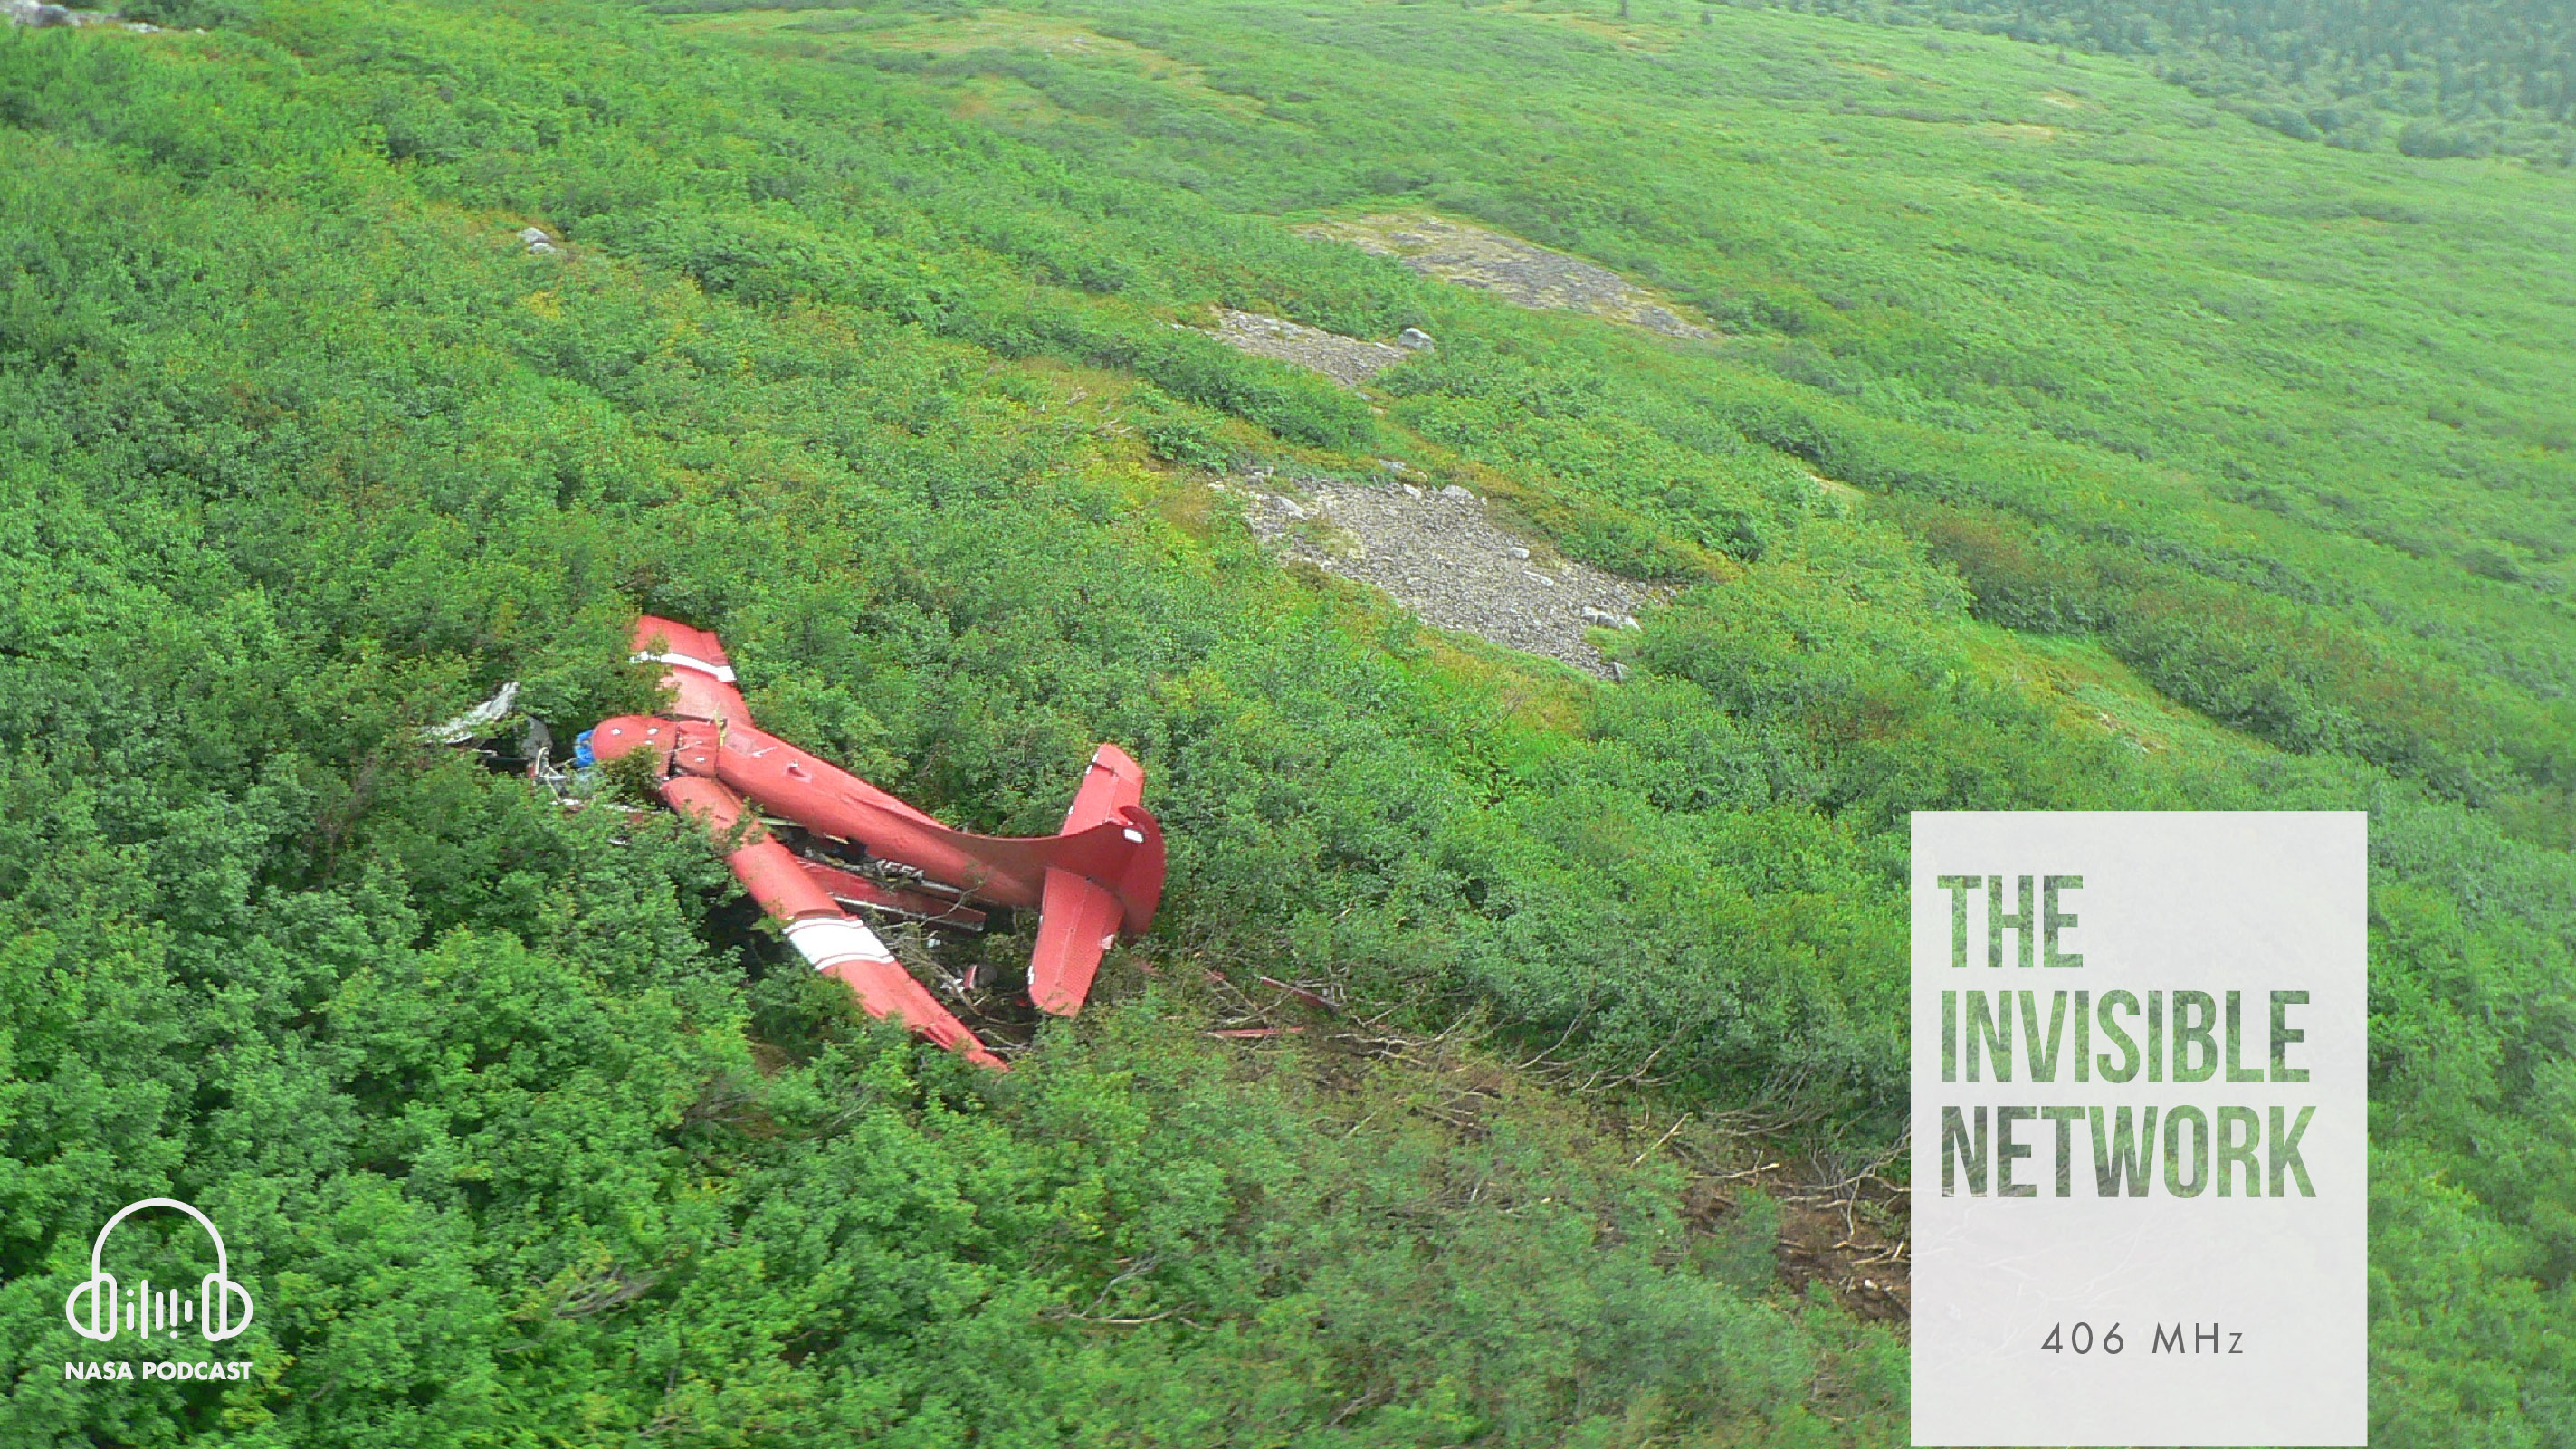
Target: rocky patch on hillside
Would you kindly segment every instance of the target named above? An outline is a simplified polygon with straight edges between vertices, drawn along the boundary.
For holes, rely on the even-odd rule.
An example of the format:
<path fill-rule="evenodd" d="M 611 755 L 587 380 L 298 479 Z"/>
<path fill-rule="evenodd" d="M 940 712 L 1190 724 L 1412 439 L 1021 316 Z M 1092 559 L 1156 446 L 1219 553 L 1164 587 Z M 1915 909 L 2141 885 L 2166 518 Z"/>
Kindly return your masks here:
<path fill-rule="evenodd" d="M 1354 390 L 1369 377 L 1431 347 L 1429 336 L 1409 327 L 1398 343 L 1377 342 L 1338 334 L 1269 315 L 1219 307 L 1215 337 L 1240 351 L 1315 370 Z"/>
<path fill-rule="evenodd" d="M 1622 674 L 1590 640 L 1588 630 L 1636 627 L 1636 611 L 1661 596 L 1647 586 L 1554 555 L 1539 544 L 1513 537 L 1491 521 L 1484 500 L 1462 486 L 1430 487 L 1393 473 L 1383 486 L 1278 477 L 1259 471 L 1212 486 L 1242 495 L 1252 531 L 1285 557 L 1302 559 L 1335 574 L 1379 587 L 1429 625 L 1560 660 L 1609 679 Z"/>

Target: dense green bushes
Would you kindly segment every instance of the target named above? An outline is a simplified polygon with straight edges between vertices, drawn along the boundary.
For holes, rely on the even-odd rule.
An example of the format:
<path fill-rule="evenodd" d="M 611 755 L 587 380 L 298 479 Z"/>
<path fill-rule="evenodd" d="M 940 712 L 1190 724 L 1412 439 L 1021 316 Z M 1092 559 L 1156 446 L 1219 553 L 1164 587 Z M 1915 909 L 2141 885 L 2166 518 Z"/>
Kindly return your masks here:
<path fill-rule="evenodd" d="M 771 721 L 965 819 L 1043 829 L 1091 741 L 1111 733 L 1146 753 L 1181 849 L 1172 931 L 1206 959 L 1420 994 L 1437 931 L 1465 933 L 1458 979 L 1545 963 L 1462 902 L 1546 885 L 1579 911 L 1562 863 L 1489 814 L 1537 787 L 1488 763 L 1534 743 L 1467 692 L 1420 680 L 1301 609 L 1240 541 L 1213 555 L 1129 518 L 1070 389 L 885 318 L 790 307 L 769 316 L 607 257 L 540 258 L 401 199 L 371 223 L 231 185 L 177 185 L 19 130 L 0 210 L 13 253 L 6 712 L 10 921 L 7 1308 L 14 1437 L 433 1443 L 632 1435 L 726 1442 L 1285 1438 L 1397 1444 L 1718 1431 L 1836 1437 L 1802 1402 L 1829 1376 L 1848 1435 L 1892 1433 L 1894 1352 L 1824 1307 L 1756 1302 L 1740 1250 L 1697 1269 L 1675 1181 L 1528 1085 L 1495 1076 L 1496 1125 L 1462 1133 L 1425 1114 L 1455 1089 L 1436 1074 L 1368 1073 L 1358 1102 L 1193 1038 L 1204 1007 L 1151 995 L 1105 1009 L 1002 1085 L 868 1032 L 721 909 L 723 873 L 675 824 L 560 813 L 517 783 L 415 745 L 408 730 L 514 674 L 539 712 L 568 726 L 639 701 L 618 629 L 639 604 L 719 622 Z M 245 1349 L 265 1372 L 242 1386 L 69 1385 L 52 1376 L 62 1265 L 115 1203 L 166 1189 L 224 1222 L 263 1307 Z M 1423 882 L 1373 955 L 1354 934 L 1381 881 L 1483 845 L 1477 882 Z M 1704 1060 L 1761 1078 L 1796 1051 L 1780 1035 L 1856 1028 L 1738 1020 Z M 1820 1058 L 1888 1073 L 1886 1032 Z M 1830 1018 L 1838 986 L 1783 976 Z"/>

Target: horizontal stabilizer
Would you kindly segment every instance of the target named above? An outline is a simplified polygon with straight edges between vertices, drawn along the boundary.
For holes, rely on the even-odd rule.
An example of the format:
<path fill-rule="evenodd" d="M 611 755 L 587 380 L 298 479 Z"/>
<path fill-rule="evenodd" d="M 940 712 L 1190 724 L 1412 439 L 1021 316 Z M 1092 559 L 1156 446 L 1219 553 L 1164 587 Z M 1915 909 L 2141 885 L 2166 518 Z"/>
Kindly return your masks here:
<path fill-rule="evenodd" d="M 1119 900 L 1099 884 L 1066 870 L 1049 869 L 1046 878 L 1039 934 L 1030 965 L 1029 986 L 1032 1003 L 1040 1010 L 1065 1017 L 1076 1014 L 1086 998 L 1106 949 L 1115 941 L 1122 915 Z"/>
<path fill-rule="evenodd" d="M 1111 850 L 1070 851 L 1044 871 L 1040 931 L 1030 967 L 1030 997 L 1038 1009 L 1066 1017 L 1077 1013 L 1086 998 L 1103 955 L 1122 930 L 1132 937 L 1149 929 L 1162 886 L 1164 858 L 1159 826 L 1141 804 L 1143 773 L 1134 760 L 1114 745 L 1102 744 L 1090 762 L 1058 839 L 1113 840 L 1102 832 L 1116 830 Z"/>

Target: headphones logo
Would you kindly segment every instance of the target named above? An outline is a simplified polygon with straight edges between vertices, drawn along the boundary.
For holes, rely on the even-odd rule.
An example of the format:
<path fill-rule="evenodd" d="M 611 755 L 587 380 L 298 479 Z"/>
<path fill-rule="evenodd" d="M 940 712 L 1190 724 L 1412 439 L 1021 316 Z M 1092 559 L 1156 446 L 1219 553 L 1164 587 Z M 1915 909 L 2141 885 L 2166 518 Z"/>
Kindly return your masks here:
<path fill-rule="evenodd" d="M 190 1204 L 167 1198 L 149 1198 L 126 1205 L 109 1219 L 94 1242 L 89 1280 L 74 1288 L 65 1301 L 65 1318 L 78 1335 L 103 1343 L 113 1340 L 122 1329 L 148 1338 L 157 1330 L 168 1336 L 182 1323 L 195 1323 L 208 1342 L 224 1341 L 245 1331 L 252 1321 L 253 1307 L 249 1292 L 229 1278 L 227 1254 L 221 1235 L 209 1218 Z M 103 1254 L 112 1231 L 128 1217 L 143 1209 L 170 1208 L 186 1214 L 205 1230 L 216 1251 L 216 1271 L 203 1277 L 196 1297 L 190 1300 L 178 1289 L 154 1290 L 146 1278 L 127 1291 L 103 1267 Z"/>

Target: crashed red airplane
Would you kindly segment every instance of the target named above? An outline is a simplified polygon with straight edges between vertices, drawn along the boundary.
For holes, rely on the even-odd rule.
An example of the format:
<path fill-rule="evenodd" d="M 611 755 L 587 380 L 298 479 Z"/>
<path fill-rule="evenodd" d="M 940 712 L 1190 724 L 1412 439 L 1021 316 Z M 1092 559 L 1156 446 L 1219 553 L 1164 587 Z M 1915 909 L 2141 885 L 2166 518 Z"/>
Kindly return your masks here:
<path fill-rule="evenodd" d="M 1163 886 L 1166 853 L 1157 821 L 1141 804 L 1143 771 L 1117 746 L 1102 743 L 1087 769 L 1060 834 L 1044 837 L 988 837 L 956 831 L 884 791 L 755 728 L 721 644 L 712 633 L 647 615 L 635 625 L 635 658 L 665 665 L 662 683 L 675 697 L 666 715 L 608 718 L 583 737 L 589 757 L 605 762 L 640 749 L 651 751 L 663 799 L 732 849 L 727 863 L 761 907 L 784 922 L 786 938 L 815 968 L 848 984 L 864 1007 L 988 1067 L 1003 1067 L 973 1033 L 913 979 L 848 905 L 973 929 L 985 923 L 979 904 L 1039 910 L 1039 931 L 1029 974 L 1030 999 L 1041 1010 L 1068 1017 L 1080 1010 L 1107 946 L 1148 930 Z"/>

